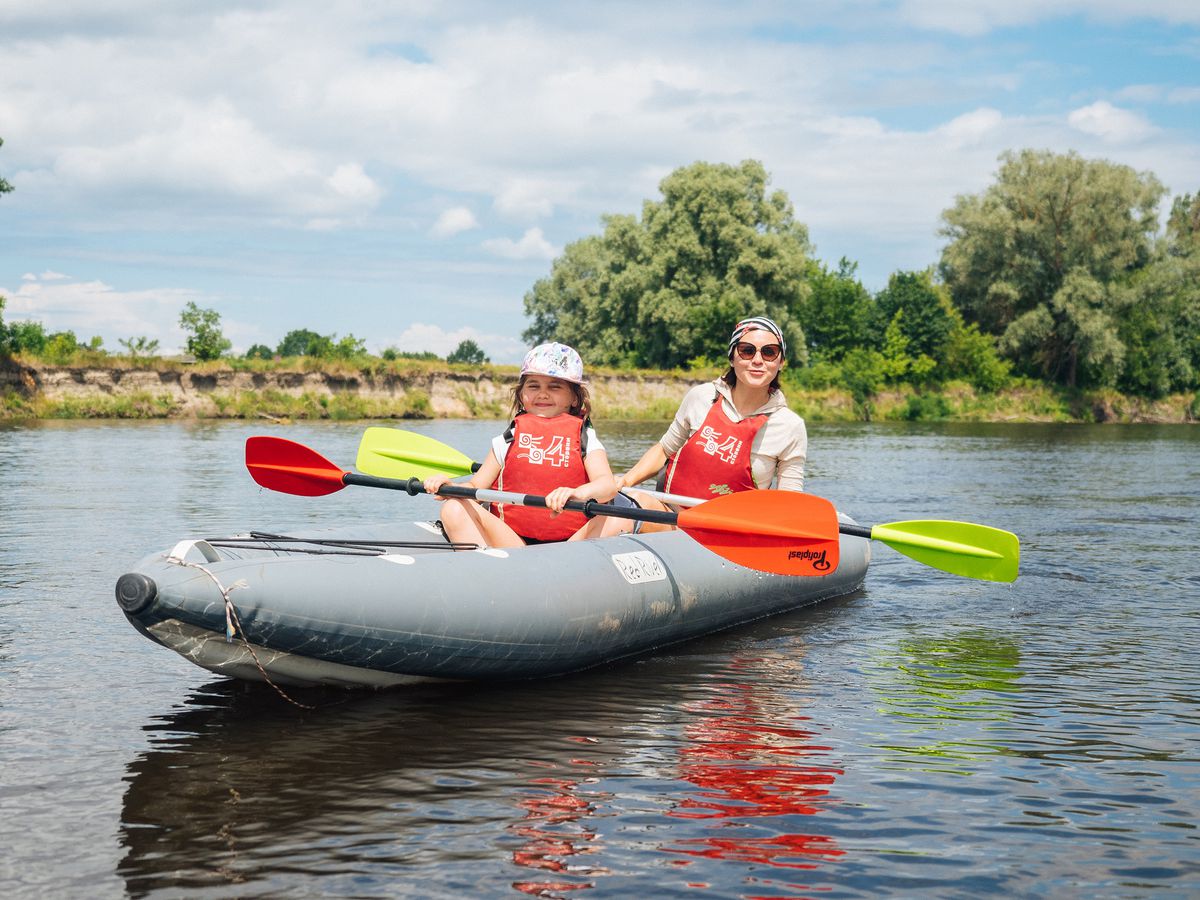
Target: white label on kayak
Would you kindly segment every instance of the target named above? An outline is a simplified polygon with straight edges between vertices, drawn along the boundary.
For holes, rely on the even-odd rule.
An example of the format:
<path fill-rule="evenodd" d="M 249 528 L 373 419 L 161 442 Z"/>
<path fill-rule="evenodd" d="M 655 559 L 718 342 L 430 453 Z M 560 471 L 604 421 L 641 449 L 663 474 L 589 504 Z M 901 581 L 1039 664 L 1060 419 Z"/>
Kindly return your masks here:
<path fill-rule="evenodd" d="M 660 560 L 651 551 L 644 550 L 634 552 L 614 555 L 610 558 L 618 570 L 628 583 L 635 584 L 666 580 L 667 574 Z"/>

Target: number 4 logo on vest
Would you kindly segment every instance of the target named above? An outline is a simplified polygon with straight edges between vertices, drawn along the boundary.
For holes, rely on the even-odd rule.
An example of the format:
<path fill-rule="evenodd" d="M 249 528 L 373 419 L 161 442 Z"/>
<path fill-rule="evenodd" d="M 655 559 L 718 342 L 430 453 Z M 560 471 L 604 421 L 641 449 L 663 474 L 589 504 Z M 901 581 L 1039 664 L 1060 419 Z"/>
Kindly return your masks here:
<path fill-rule="evenodd" d="M 717 457 L 729 464 L 733 464 L 737 458 L 742 444 L 741 440 L 733 436 L 725 438 L 721 433 L 706 425 L 699 431 L 697 445 L 701 445 L 704 452 L 709 455 Z"/>
<path fill-rule="evenodd" d="M 529 451 L 525 453 L 519 453 L 519 457 L 526 457 L 531 464 L 542 465 L 548 465 L 561 468 L 569 464 L 572 442 L 570 438 L 559 435 L 550 436 L 550 442 L 548 447 L 542 448 L 543 436 L 536 437 L 526 433 L 518 434 L 518 449 Z"/>

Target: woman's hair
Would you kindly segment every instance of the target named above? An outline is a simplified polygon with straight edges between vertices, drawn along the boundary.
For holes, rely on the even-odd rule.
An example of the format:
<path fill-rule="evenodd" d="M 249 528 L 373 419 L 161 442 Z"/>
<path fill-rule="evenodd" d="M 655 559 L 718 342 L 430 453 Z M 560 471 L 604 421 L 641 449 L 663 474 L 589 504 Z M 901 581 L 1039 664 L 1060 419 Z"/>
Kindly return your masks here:
<path fill-rule="evenodd" d="M 586 386 L 574 383 L 565 379 L 560 379 L 570 387 L 574 396 L 574 402 L 568 411 L 571 414 L 586 421 L 590 419 L 591 407 L 590 395 Z M 514 388 L 511 400 L 510 413 L 510 418 L 514 418 L 525 411 L 521 404 L 520 395 L 528 375 L 522 375 L 519 379 Z"/>
<path fill-rule="evenodd" d="M 737 382 L 737 378 L 734 369 L 731 365 L 721 378 L 731 389 L 735 387 Z M 780 389 L 780 375 L 782 371 L 782 366 L 768 386 L 768 393 L 771 394 Z"/>

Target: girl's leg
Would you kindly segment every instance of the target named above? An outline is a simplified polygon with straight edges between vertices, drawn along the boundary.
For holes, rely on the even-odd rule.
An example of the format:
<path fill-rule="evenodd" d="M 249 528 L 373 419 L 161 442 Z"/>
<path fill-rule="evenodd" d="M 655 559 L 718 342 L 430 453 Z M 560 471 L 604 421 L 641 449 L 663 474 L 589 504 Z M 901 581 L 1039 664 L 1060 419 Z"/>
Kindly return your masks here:
<path fill-rule="evenodd" d="M 524 540 L 498 517 L 474 501 L 458 498 L 443 501 L 440 517 L 446 536 L 453 543 L 473 543 L 481 546 L 502 548 L 524 546 Z"/>

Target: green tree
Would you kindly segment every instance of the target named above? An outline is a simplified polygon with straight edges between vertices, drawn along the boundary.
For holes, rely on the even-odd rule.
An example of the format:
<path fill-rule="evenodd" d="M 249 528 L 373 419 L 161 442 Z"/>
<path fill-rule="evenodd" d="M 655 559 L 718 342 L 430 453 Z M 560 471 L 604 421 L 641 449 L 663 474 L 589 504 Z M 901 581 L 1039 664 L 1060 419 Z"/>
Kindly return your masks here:
<path fill-rule="evenodd" d="M 875 296 L 877 322 L 884 323 L 885 328 L 897 325 L 907 342 L 907 352 L 915 357 L 923 355 L 939 362 L 944 360 L 950 335 L 954 325 L 954 308 L 948 292 L 943 286 L 934 284 L 931 271 L 918 272 L 896 272 L 890 276 L 888 286 Z M 903 313 L 899 320 L 896 315 Z"/>
<path fill-rule="evenodd" d="M 1120 363 L 1122 354 L 1110 289 L 1115 282 L 1150 262 L 1157 225 L 1156 210 L 1165 190 L 1153 175 L 1101 160 L 1085 160 L 1075 153 L 1061 154 L 1026 150 L 1002 155 L 996 183 L 979 195 L 959 196 L 954 207 L 944 212 L 941 234 L 949 239 L 940 260 L 940 273 L 967 321 L 978 323 L 983 331 L 999 336 L 1001 349 L 1026 370 L 1069 385 L 1102 383 Z"/>
<path fill-rule="evenodd" d="M 278 345 L 276 352 L 280 357 L 291 357 L 307 355 L 321 355 L 311 353 L 310 347 L 320 349 L 322 336 L 317 333 L 307 329 L 297 329 L 288 332 Z"/>
<path fill-rule="evenodd" d="M 1125 363 L 1117 384 L 1122 391 L 1157 398 L 1174 391 L 1192 390 L 1200 386 L 1200 198 L 1199 194 L 1178 196 L 1174 201 L 1158 256 L 1150 265 L 1134 274 L 1115 294 L 1119 307 L 1119 334 L 1125 349 Z"/>
<path fill-rule="evenodd" d="M 2 177 L 0 177 L 0 194 L 6 193 L 14 190 L 13 186 Z M 0 147 L 2 147 L 4 142 L 2 138 L 0 138 Z"/>
<path fill-rule="evenodd" d="M 574 346 L 592 364 L 678 367 L 693 359 L 711 357 L 734 322 L 745 316 L 764 314 L 774 317 L 784 330 L 794 363 L 807 360 L 804 334 L 795 315 L 807 297 L 807 256 L 810 250 L 806 228 L 795 220 L 792 205 L 784 191 L 767 192 L 769 178 L 762 164 L 748 159 L 737 166 L 699 162 L 676 170 L 660 182 L 661 200 L 644 202 L 640 220 L 630 216 L 605 216 L 603 234 L 573 242 L 553 265 L 550 277 L 539 280 L 525 296 L 525 312 L 534 320 L 523 336 L 532 343 L 555 339 Z"/>
<path fill-rule="evenodd" d="M 470 339 L 465 339 L 446 357 L 448 363 L 458 363 L 476 365 L 482 365 L 490 361 L 476 342 Z"/>
<path fill-rule="evenodd" d="M 132 358 L 157 356 L 159 348 L 159 339 L 151 339 L 146 336 L 139 336 L 126 339 L 118 339 L 118 343 L 124 347 Z"/>
<path fill-rule="evenodd" d="M 360 339 L 348 334 L 332 343 L 332 355 L 339 359 L 350 360 L 365 354 L 365 339 Z"/>
<path fill-rule="evenodd" d="M 245 359 L 256 359 L 269 360 L 273 359 L 275 354 L 270 347 L 263 344 L 255 343 L 245 353 Z"/>
<path fill-rule="evenodd" d="M 221 316 L 215 310 L 200 308 L 192 301 L 188 301 L 180 317 L 180 326 L 187 334 L 187 351 L 200 361 L 214 360 L 218 358 L 231 347 L 231 341 L 225 338 L 219 326 Z"/>
<path fill-rule="evenodd" d="M 855 276 L 858 264 L 842 257 L 836 271 L 814 261 L 810 263 L 806 278 L 810 293 L 799 309 L 798 317 L 806 338 L 810 357 L 814 360 L 839 361 L 850 349 L 872 343 L 870 336 L 874 314 L 874 300 L 868 291 Z"/>

